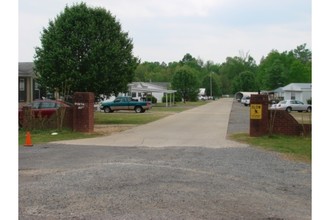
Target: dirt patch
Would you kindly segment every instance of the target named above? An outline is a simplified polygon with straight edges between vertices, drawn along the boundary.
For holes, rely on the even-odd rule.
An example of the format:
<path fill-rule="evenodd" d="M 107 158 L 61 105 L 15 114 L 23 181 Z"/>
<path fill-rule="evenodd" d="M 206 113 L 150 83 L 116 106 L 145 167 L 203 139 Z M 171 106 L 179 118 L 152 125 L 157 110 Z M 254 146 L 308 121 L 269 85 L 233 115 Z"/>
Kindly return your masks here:
<path fill-rule="evenodd" d="M 110 135 L 114 133 L 118 133 L 132 128 L 138 125 L 123 124 L 125 125 L 101 125 L 97 124 L 95 125 L 94 126 L 94 133 L 100 134 L 103 135 Z"/>

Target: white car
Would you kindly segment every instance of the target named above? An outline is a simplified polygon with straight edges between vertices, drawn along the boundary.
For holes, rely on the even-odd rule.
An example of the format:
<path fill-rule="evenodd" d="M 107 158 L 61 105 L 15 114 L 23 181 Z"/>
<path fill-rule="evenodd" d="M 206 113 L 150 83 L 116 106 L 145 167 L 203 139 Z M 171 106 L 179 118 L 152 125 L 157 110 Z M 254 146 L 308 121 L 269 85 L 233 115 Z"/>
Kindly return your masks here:
<path fill-rule="evenodd" d="M 303 102 L 296 100 L 285 100 L 281 101 L 277 104 L 273 104 L 270 109 L 282 110 L 286 110 L 288 112 L 294 111 L 303 112 L 301 111 L 311 112 L 312 110 L 312 106 L 308 104 L 304 104 Z"/>
<path fill-rule="evenodd" d="M 250 97 L 248 96 L 246 96 L 241 99 L 241 103 L 245 105 L 245 106 L 249 106 L 250 104 Z"/>

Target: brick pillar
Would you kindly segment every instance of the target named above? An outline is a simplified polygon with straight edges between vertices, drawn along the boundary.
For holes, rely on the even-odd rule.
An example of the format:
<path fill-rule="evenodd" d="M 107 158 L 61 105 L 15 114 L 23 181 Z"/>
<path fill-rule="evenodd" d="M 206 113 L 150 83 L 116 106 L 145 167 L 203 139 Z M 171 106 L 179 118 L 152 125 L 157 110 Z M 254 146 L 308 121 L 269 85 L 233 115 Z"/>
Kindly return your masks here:
<path fill-rule="evenodd" d="M 263 95 L 257 94 L 259 95 L 251 95 L 250 102 L 250 136 L 262 136 L 268 134 L 268 97 L 267 95 Z"/>
<path fill-rule="evenodd" d="M 73 116 L 73 129 L 74 131 L 85 132 L 93 132 L 94 130 L 94 94 L 89 92 L 75 92 L 73 98 L 74 105 Z"/>

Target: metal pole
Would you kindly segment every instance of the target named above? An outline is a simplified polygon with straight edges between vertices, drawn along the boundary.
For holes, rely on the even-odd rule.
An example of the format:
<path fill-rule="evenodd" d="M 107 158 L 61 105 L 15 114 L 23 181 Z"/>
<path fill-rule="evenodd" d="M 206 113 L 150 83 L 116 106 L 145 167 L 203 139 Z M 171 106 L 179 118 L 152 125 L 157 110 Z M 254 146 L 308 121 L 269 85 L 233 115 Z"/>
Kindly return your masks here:
<path fill-rule="evenodd" d="M 210 74 L 210 95 L 212 98 L 212 71 Z"/>

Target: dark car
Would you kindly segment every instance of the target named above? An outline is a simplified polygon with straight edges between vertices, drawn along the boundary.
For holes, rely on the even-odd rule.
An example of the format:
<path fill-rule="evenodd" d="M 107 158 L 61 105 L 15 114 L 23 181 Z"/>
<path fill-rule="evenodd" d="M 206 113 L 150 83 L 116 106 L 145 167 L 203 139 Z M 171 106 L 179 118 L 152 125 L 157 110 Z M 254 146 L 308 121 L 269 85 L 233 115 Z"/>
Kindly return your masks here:
<path fill-rule="evenodd" d="M 34 117 L 44 117 L 48 118 L 52 116 L 56 111 L 58 108 L 63 107 L 68 107 L 73 106 L 69 103 L 63 102 L 64 101 L 52 100 L 36 100 L 31 103 L 25 106 L 26 107 L 30 107 Z M 21 125 L 21 123 L 23 120 L 24 116 L 23 109 L 25 107 L 23 107 L 19 109 L 19 125 Z"/>
<path fill-rule="evenodd" d="M 127 96 L 128 97 L 122 96 L 124 97 L 118 97 L 113 101 L 107 101 L 101 102 L 100 107 L 101 110 L 104 110 L 105 113 L 108 113 L 120 110 L 133 110 L 137 113 L 142 113 L 152 108 L 151 103 L 146 101 L 138 101 L 131 98 L 133 97 Z"/>

